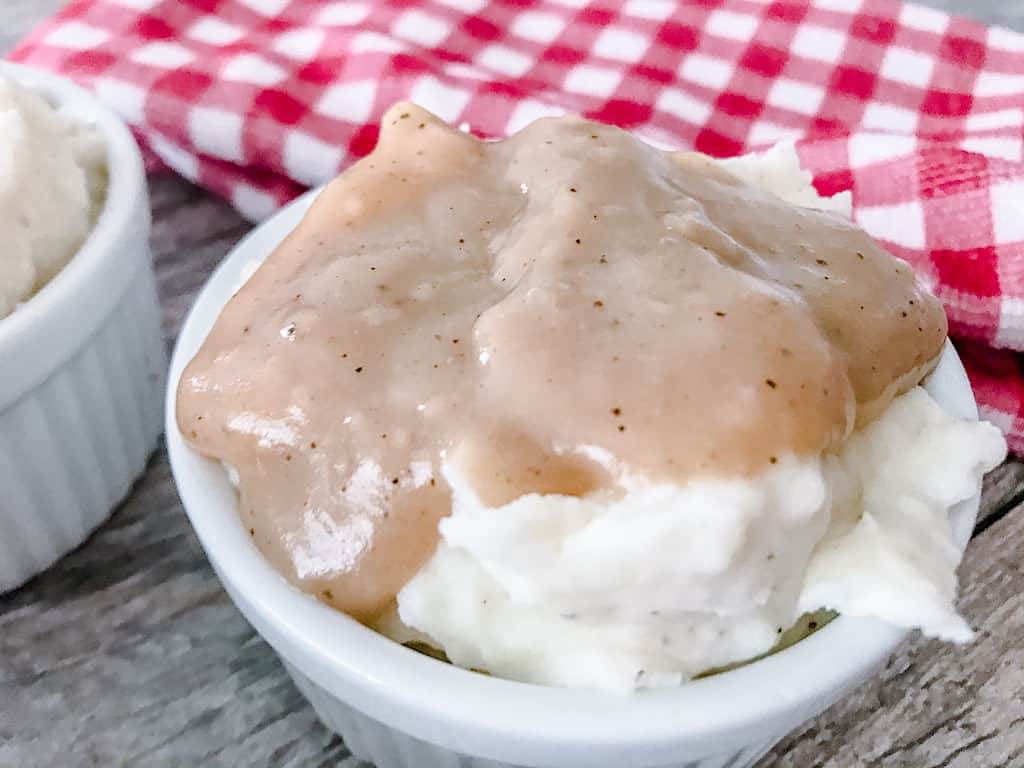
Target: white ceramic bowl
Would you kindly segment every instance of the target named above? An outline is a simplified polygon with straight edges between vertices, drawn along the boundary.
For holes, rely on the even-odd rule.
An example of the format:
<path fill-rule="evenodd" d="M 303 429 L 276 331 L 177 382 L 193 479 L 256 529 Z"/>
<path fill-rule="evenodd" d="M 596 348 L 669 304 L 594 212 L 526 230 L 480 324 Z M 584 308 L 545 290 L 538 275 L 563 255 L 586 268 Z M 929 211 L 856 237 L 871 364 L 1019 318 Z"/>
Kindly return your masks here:
<path fill-rule="evenodd" d="M 82 542 L 103 521 L 139 475 L 160 434 L 165 355 L 149 247 L 150 217 L 145 177 L 140 153 L 128 129 L 88 92 L 55 75 L 10 63 L 0 63 L 0 72 L 34 90 L 84 122 L 96 125 L 105 140 L 109 181 L 105 203 L 91 234 L 66 267 L 14 313 L 0 320 L 0 592 L 15 588 Z"/>
<path fill-rule="evenodd" d="M 515 766 L 566 768 L 685 766 L 692 768 L 740 768 L 751 765 L 790 730 L 827 708 L 882 664 L 907 632 L 877 621 L 840 617 L 793 647 L 742 668 L 671 689 L 652 690 L 624 696 L 606 692 L 551 688 L 507 681 L 462 670 L 404 648 L 290 586 L 261 555 L 237 518 L 235 492 L 220 465 L 200 457 L 186 446 L 174 422 L 176 384 L 185 365 L 197 351 L 222 308 L 244 278 L 246 267 L 264 258 L 301 218 L 315 192 L 291 204 L 244 239 L 214 274 L 198 298 L 182 330 L 172 362 L 167 401 L 167 438 L 172 468 L 184 506 L 214 568 L 237 606 L 277 653 L 326 726 L 340 734 L 353 754 L 382 768 L 508 768 Z M 968 418 L 978 418 L 973 398 L 955 351 L 949 345 L 927 386 L 931 394 L 951 411 Z M 962 547 L 968 539 L 979 507 L 977 497 L 954 509 L 956 535 Z"/>

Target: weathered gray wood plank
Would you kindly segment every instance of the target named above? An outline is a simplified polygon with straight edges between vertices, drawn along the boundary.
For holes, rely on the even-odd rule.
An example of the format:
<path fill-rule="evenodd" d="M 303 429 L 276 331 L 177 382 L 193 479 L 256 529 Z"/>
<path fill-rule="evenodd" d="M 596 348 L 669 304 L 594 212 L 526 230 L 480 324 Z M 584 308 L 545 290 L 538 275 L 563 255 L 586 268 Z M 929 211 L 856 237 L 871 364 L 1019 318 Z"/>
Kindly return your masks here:
<path fill-rule="evenodd" d="M 169 342 L 174 339 L 199 289 L 231 248 L 252 227 L 225 202 L 169 173 L 161 173 L 150 179 L 150 186 L 154 214 L 152 245 L 163 314 L 163 330 Z"/>
<path fill-rule="evenodd" d="M 977 528 L 982 529 L 1018 503 L 1024 495 L 1024 463 L 1011 459 L 991 472 L 985 479 L 978 519 Z"/>
<path fill-rule="evenodd" d="M 781 744 L 761 765 L 800 768 L 849 768 L 854 765 L 917 768 L 977 768 L 981 766 L 1024 766 L 1024 550 L 1024 510 L 1018 508 L 998 521 L 972 541 L 960 573 L 963 591 L 958 605 L 978 632 L 975 642 L 960 649 L 917 636 L 903 646 L 889 663 L 882 674 Z"/>
<path fill-rule="evenodd" d="M 916 0 L 921 5 L 930 6 L 956 14 L 979 20 L 991 25 L 999 25 L 1013 29 L 1024 29 L 1024 4 L 1016 0 Z"/>
<path fill-rule="evenodd" d="M 15 44 L 41 21 L 64 5 L 66 0 L 3 0 L 0 10 L 0 56 L 13 48 Z"/>
<path fill-rule="evenodd" d="M 126 503 L 85 545 L 26 587 L 2 599 L 0 612 L 0 766 L 131 765 L 257 765 L 304 766 L 346 754 L 341 743 L 320 727 L 272 654 L 225 597 L 180 509 L 162 449 Z"/>

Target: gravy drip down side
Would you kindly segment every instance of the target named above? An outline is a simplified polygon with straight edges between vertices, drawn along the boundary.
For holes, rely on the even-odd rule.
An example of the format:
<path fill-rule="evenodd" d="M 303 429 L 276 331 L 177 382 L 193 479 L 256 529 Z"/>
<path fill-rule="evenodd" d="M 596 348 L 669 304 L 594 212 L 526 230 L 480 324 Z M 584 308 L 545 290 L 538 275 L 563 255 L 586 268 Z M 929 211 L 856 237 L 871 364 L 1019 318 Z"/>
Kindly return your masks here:
<path fill-rule="evenodd" d="M 178 426 L 195 449 L 238 469 L 241 519 L 267 557 L 291 581 L 363 621 L 371 621 L 430 556 L 452 501 L 441 463 L 460 468 L 486 505 L 498 505 L 529 493 L 617 493 L 636 479 L 683 484 L 692 477 L 750 477 L 785 455 L 815 455 L 838 448 L 857 423 L 871 419 L 897 394 L 918 383 L 940 351 L 947 329 L 940 304 L 917 284 L 909 266 L 886 253 L 857 227 L 833 214 L 798 208 L 741 183 L 705 156 L 657 151 L 620 130 L 573 117 L 540 120 L 504 142 L 481 143 L 408 103 L 387 112 L 377 149 L 325 188 L 301 223 L 228 304 L 178 385 Z"/>

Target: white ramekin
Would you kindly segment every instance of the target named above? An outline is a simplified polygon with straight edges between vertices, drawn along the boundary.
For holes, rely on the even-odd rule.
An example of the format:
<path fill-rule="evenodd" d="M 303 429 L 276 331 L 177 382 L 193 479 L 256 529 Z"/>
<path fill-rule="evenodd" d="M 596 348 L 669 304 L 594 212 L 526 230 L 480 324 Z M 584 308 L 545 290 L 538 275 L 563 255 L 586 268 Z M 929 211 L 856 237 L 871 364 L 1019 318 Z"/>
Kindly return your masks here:
<path fill-rule="evenodd" d="M 91 234 L 67 266 L 14 313 L 0 320 L 0 592 L 15 588 L 82 542 L 105 519 L 143 469 L 162 429 L 162 394 L 166 359 L 149 247 L 150 215 L 142 158 L 129 130 L 91 95 L 63 78 L 19 65 L 0 63 L 0 73 L 22 83 L 84 122 L 95 125 L 105 140 L 109 181 L 105 203 Z"/>
<path fill-rule="evenodd" d="M 600 766 L 717 768 L 750 766 L 788 732 L 819 713 L 865 679 L 885 661 L 907 631 L 872 620 L 840 617 L 795 646 L 745 667 L 675 688 L 622 695 L 599 691 L 550 688 L 507 681 L 462 670 L 404 648 L 288 585 L 261 555 L 237 518 L 235 492 L 221 467 L 188 449 L 175 424 L 175 389 L 182 370 L 200 346 L 225 302 L 243 280 L 247 266 L 263 258 L 299 220 L 315 193 L 308 194 L 251 233 L 224 262 L 204 288 L 183 327 L 172 362 L 167 401 L 167 439 L 173 473 L 190 520 L 221 581 L 240 610 L 277 653 L 326 726 L 341 735 L 353 754 L 382 768 L 596 768 Z M 978 418 L 973 396 L 953 347 L 948 345 L 927 389 L 949 410 L 966 418 Z M 960 504 L 953 512 L 958 543 L 965 546 L 976 518 L 978 497 Z"/>

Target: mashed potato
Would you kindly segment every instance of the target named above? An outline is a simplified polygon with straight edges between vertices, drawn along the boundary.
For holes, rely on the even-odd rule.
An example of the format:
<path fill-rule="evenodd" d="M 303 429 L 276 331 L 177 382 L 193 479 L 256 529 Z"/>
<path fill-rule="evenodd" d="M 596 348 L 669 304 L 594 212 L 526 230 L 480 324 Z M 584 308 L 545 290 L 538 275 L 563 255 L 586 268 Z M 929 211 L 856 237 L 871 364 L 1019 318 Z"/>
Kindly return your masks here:
<path fill-rule="evenodd" d="M 983 473 L 1003 459 L 1003 437 L 991 424 L 963 422 L 946 414 L 922 388 L 915 388 L 895 401 L 879 419 L 853 435 L 840 455 L 823 460 L 784 459 L 751 482 L 707 481 L 681 487 L 648 485 L 637 479 L 629 492 L 618 498 L 526 496 L 497 509 L 483 507 L 452 466 L 446 474 L 456 492 L 453 514 L 441 523 L 443 542 L 427 566 L 398 594 L 399 618 L 445 651 L 455 664 L 533 683 L 618 689 L 678 683 L 702 672 L 763 654 L 803 612 L 827 608 L 852 615 L 871 616 L 957 642 L 971 638 L 971 631 L 953 607 L 960 553 L 953 541 L 948 512 L 953 505 L 977 492 Z"/>
<path fill-rule="evenodd" d="M 949 508 L 977 492 L 983 473 L 1003 460 L 1006 444 L 990 424 L 965 422 L 947 415 L 920 386 L 894 401 L 878 419 L 852 435 L 839 455 L 820 459 L 783 458 L 751 481 L 702 481 L 679 487 L 631 479 L 622 495 L 574 497 L 532 494 L 495 509 L 482 504 L 457 466 L 446 466 L 446 477 L 455 492 L 452 515 L 441 522 L 442 543 L 432 558 L 397 596 L 400 621 L 385 622 L 383 629 L 400 641 L 415 639 L 442 649 L 454 664 L 532 683 L 622 690 L 677 683 L 707 671 L 768 652 L 802 613 L 827 608 L 851 615 L 871 616 L 957 642 L 969 639 L 972 632 L 953 607 L 959 551 L 952 538 Z M 816 196 L 790 145 L 725 163 L 731 172 L 794 203 L 849 214 L 849 194 L 826 200 Z"/>
<path fill-rule="evenodd" d="M 0 75 L 0 228 L 4 241 L 4 251 L 0 258 L 0 318 L 8 315 L 63 268 L 85 240 L 95 220 L 103 195 L 103 147 L 98 132 L 61 111 L 53 108 L 39 96 Z"/>

